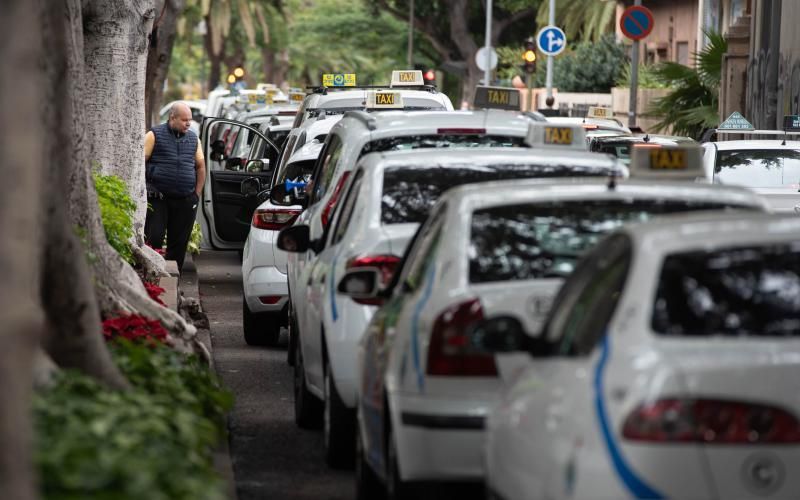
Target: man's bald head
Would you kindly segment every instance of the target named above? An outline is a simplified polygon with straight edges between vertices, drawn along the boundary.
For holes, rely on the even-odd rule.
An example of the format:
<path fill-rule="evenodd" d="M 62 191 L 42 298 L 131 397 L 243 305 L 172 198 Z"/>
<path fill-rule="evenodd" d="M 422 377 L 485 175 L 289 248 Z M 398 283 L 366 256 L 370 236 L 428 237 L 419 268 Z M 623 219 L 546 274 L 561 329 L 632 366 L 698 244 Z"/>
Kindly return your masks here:
<path fill-rule="evenodd" d="M 184 133 L 189 130 L 192 118 L 191 108 L 183 102 L 175 102 L 170 108 L 168 119 L 169 126 L 176 132 L 180 133 Z"/>

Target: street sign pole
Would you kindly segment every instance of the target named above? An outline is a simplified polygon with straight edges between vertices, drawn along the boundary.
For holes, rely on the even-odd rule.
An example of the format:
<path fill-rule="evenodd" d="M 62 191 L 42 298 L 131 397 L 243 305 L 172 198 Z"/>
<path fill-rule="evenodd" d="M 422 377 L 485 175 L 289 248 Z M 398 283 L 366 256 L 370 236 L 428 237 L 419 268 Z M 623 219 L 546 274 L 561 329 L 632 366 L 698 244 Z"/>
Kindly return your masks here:
<path fill-rule="evenodd" d="M 640 50 L 639 45 L 639 40 L 637 39 L 632 42 L 631 69 L 630 92 L 629 101 L 628 124 L 629 128 L 636 126 L 637 105 L 638 87 L 638 76 L 639 54 Z M 641 6 L 642 2 L 641 0 L 635 0 L 634 5 L 637 6 Z"/>
<path fill-rule="evenodd" d="M 553 71 L 553 58 L 552 54 L 547 56 L 546 79 L 546 94 L 547 98 L 552 97 Z M 549 26 L 555 26 L 555 0 L 549 0 L 549 15 L 548 22 Z"/>
<path fill-rule="evenodd" d="M 407 47 L 407 69 L 413 69 L 413 46 L 414 24 L 414 17 L 415 11 L 414 0 L 410 0 L 409 11 L 409 19 L 408 23 L 409 25 Z"/>
<path fill-rule="evenodd" d="M 484 78 L 484 85 L 490 85 L 490 73 L 491 69 L 490 64 L 491 57 L 490 53 L 491 43 L 491 27 L 493 11 L 492 4 L 492 0 L 487 0 L 486 5 L 486 14 L 485 37 L 485 55 Z"/>

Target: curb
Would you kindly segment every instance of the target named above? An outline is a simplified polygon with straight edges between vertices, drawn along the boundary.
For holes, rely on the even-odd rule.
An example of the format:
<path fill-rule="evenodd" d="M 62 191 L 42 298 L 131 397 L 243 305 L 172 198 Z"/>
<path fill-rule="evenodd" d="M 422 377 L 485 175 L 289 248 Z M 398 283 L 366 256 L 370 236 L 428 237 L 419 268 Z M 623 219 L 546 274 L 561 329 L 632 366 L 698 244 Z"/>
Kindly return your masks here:
<path fill-rule="evenodd" d="M 197 328 L 198 339 L 208 350 L 212 354 L 210 362 L 212 371 L 216 371 L 213 361 L 213 346 L 208 319 L 202 308 L 199 290 L 199 276 L 191 253 L 186 253 L 182 272 L 178 273 L 176 261 L 167 261 L 167 270 L 171 276 L 162 278 L 162 283 L 166 280 L 174 280 L 176 289 L 173 293 L 162 284 L 170 298 L 175 297 L 174 307 L 167 301 L 168 305 L 178 312 L 188 321 L 193 323 Z M 227 496 L 229 500 L 237 500 L 235 480 L 230 452 L 228 431 L 226 426 L 226 434 L 214 452 L 214 466 L 218 474 L 227 484 Z"/>

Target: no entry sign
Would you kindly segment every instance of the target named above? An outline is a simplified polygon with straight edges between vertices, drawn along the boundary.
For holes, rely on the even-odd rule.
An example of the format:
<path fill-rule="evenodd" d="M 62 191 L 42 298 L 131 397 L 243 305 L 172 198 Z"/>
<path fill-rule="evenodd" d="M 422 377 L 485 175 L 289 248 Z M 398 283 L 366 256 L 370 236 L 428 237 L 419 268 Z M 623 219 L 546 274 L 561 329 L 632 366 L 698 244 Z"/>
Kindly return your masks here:
<path fill-rule="evenodd" d="M 652 12 L 648 8 L 641 6 L 632 6 L 625 9 L 620 19 L 620 28 L 623 34 L 630 39 L 635 40 L 640 40 L 648 36 L 651 32 L 654 26 L 654 20 Z"/>

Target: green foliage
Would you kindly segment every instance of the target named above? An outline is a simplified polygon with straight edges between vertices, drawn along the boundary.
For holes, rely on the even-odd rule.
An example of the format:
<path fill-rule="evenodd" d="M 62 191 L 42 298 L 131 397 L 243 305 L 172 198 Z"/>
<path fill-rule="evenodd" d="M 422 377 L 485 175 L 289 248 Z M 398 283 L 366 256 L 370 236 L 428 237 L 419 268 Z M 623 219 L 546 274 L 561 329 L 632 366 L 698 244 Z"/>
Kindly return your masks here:
<path fill-rule="evenodd" d="M 718 122 L 718 103 L 721 74 L 722 60 L 727 50 L 727 43 L 723 36 L 716 33 L 706 33 L 710 42 L 701 52 L 694 55 L 695 69 L 672 62 L 660 63 L 654 70 L 655 76 L 668 87 L 674 89 L 669 94 L 654 101 L 648 113 L 662 118 L 655 126 L 655 130 L 663 130 L 671 127 L 673 134 L 699 138 L 704 129 L 714 127 Z"/>
<path fill-rule="evenodd" d="M 582 42 L 556 57 L 553 75 L 553 84 L 560 92 L 609 92 L 614 85 L 625 62 L 626 56 L 624 46 L 615 42 L 613 35 L 606 35 L 597 42 Z M 523 46 L 499 47 L 498 52 L 498 75 L 501 80 L 509 80 L 517 74 L 524 79 L 528 76 L 521 70 Z M 546 71 L 546 57 L 539 53 L 537 61 L 537 70 L 534 76 L 534 87 L 545 87 Z"/>
<path fill-rule="evenodd" d="M 131 197 L 123 180 L 113 175 L 103 175 L 95 171 L 93 177 L 102 221 L 106 237 L 110 245 L 127 261 L 133 265 L 134 260 L 130 245 L 130 241 L 133 236 L 133 216 L 136 209 L 136 204 Z"/>
<path fill-rule="evenodd" d="M 662 88 L 666 88 L 667 86 L 657 75 L 655 71 L 655 66 L 643 64 L 639 66 L 637 84 L 639 88 L 651 89 Z M 624 65 L 615 86 L 630 88 L 631 70 L 631 65 L 629 64 Z"/>
<path fill-rule="evenodd" d="M 613 25 L 616 13 L 616 2 L 593 0 L 556 0 L 556 7 L 555 24 L 563 29 L 569 41 L 598 41 L 606 35 L 613 32 Z M 549 1 L 543 1 L 539 5 L 536 22 L 540 26 L 545 26 L 549 24 Z"/>
<path fill-rule="evenodd" d="M 225 498 L 222 481 L 212 467 L 212 450 L 223 434 L 223 414 L 231 405 L 231 396 L 219 388 L 212 374 L 195 359 L 186 357 L 165 346 L 152 348 L 120 341 L 113 344 L 112 350 L 115 360 L 135 388 L 127 391 L 112 391 L 80 373 L 68 371 L 61 373 L 54 387 L 34 397 L 34 417 L 37 439 L 35 458 L 41 480 L 42 497 L 49 500 L 87 498 L 125 500 L 171 500 L 176 499 L 221 500 Z"/>
<path fill-rule="evenodd" d="M 200 245 L 202 241 L 202 231 L 199 223 L 195 222 L 191 233 L 189 242 L 187 247 L 187 251 L 194 255 L 198 255 L 200 252 Z"/>

